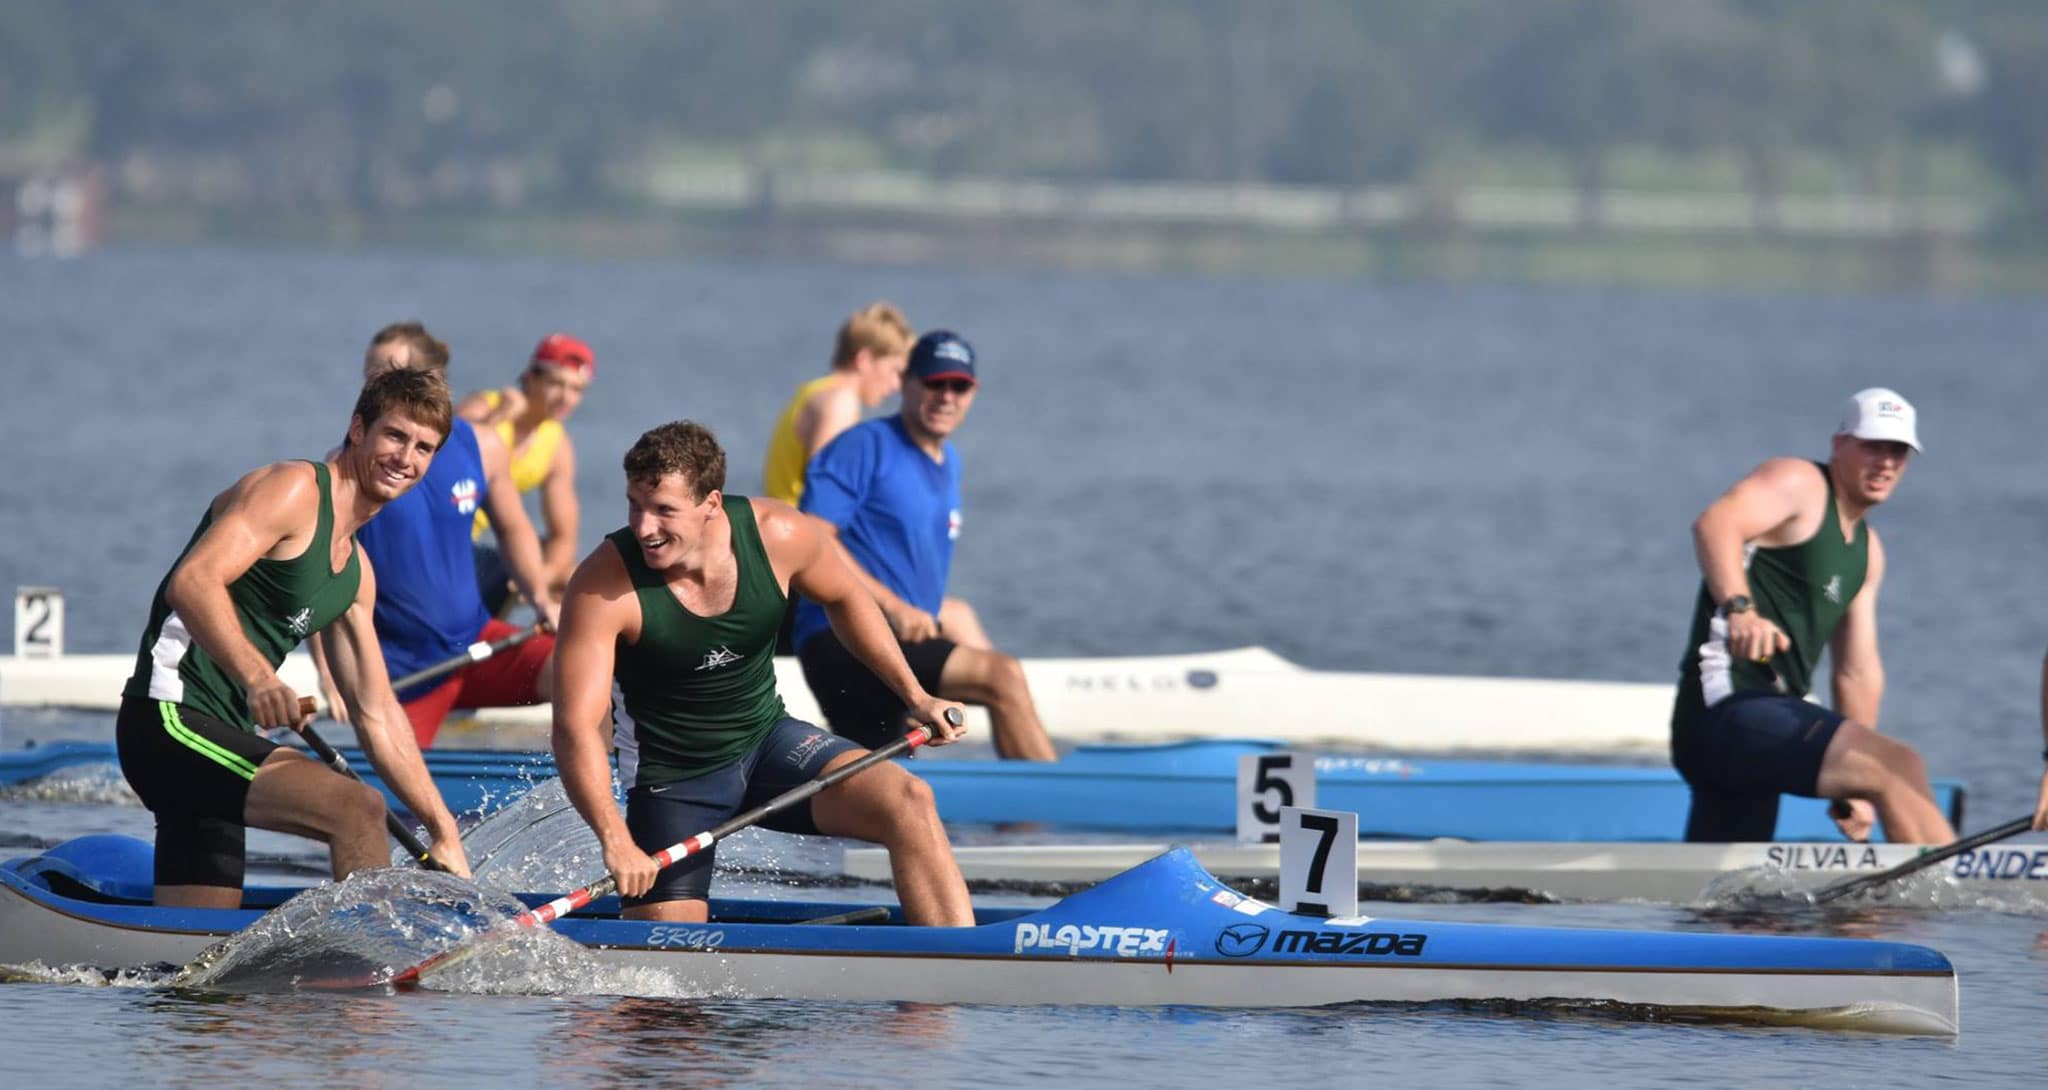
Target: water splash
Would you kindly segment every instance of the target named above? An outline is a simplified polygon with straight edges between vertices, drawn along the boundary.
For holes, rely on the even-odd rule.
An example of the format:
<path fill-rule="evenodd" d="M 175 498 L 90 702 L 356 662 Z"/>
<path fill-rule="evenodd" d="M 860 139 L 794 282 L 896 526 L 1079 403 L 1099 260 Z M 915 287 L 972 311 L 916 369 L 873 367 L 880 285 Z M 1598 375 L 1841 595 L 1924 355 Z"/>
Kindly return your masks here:
<path fill-rule="evenodd" d="M 481 890 L 453 876 L 412 868 L 363 871 L 342 882 L 313 887 L 298 894 L 245 929 L 203 952 L 176 975 L 175 986 L 211 991 L 264 992 L 323 985 L 350 978 L 388 979 L 391 965 L 409 965 L 461 941 L 522 908 L 515 899 Z"/>
<path fill-rule="evenodd" d="M 607 994 L 691 998 L 708 994 L 663 972 L 604 965 L 580 945 L 544 927 L 517 927 L 510 922 L 527 907 L 514 896 L 448 875 L 409 867 L 361 872 L 344 881 L 310 888 L 155 983 L 202 992 L 265 993 L 384 987 L 402 969 L 455 949 L 462 953 L 422 979 L 421 986 L 435 991 L 533 995 Z"/>
<path fill-rule="evenodd" d="M 31 780 L 0 787 L 0 800 L 91 804 L 139 808 L 142 804 L 115 765 L 102 763 L 72 766 Z"/>
<path fill-rule="evenodd" d="M 171 981 L 178 971 L 177 967 L 166 964 L 152 967 L 105 969 L 82 965 L 53 966 L 37 961 L 22 965 L 0 965 L 0 983 L 34 983 L 123 988 L 153 988 L 163 986 Z"/>

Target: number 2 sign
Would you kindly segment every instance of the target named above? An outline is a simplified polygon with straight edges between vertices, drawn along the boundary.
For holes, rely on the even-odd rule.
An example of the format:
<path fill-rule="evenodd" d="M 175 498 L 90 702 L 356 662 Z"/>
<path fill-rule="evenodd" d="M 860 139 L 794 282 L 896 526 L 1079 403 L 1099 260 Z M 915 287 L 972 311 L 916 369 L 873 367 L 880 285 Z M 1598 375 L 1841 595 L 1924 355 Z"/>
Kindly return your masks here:
<path fill-rule="evenodd" d="M 64 599 L 56 587 L 19 587 L 17 593 L 14 616 L 15 654 L 18 658 L 62 656 L 63 650 Z"/>

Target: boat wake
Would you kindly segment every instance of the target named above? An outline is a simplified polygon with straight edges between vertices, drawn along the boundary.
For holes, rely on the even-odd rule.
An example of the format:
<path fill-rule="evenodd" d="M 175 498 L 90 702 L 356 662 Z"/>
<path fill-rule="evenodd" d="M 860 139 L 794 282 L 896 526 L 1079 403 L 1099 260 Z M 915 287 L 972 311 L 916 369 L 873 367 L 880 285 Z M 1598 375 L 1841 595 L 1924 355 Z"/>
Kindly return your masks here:
<path fill-rule="evenodd" d="M 2013 883 L 2013 890 L 1968 888 L 1943 871 L 1930 869 L 1855 892 L 1824 907 L 1829 910 L 1882 908 L 1929 912 L 1972 910 L 2027 916 L 2048 916 L 2048 890 L 2033 892 L 2026 888 L 2031 883 Z M 1703 909 L 1745 912 L 1779 912 L 1823 909 L 1814 899 L 1819 889 L 1811 873 L 1771 867 L 1758 867 L 1728 872 L 1707 885 L 1697 901 Z"/>
<path fill-rule="evenodd" d="M 1424 1013 L 1440 1012 L 1539 1020 L 1644 1023 L 1651 1024 L 1778 1027 L 1897 1035 L 1954 1035 L 1958 1027 L 1926 1011 L 1889 1003 L 1866 1003 L 1822 1009 L 1793 1011 L 1762 1007 L 1707 1007 L 1559 999 L 1477 999 L 1391 1004 L 1356 1004 Z"/>

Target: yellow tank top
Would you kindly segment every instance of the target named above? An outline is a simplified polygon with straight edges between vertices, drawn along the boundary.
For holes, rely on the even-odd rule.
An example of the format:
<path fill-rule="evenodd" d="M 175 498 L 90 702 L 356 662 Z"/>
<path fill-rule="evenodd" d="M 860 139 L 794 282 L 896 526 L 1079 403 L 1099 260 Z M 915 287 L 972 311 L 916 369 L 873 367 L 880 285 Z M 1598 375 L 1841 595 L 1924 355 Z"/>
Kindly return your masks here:
<path fill-rule="evenodd" d="M 495 425 L 495 430 L 510 454 L 511 477 L 517 491 L 522 494 L 533 491 L 545 481 L 564 432 L 559 420 L 549 419 L 544 421 L 533 431 L 523 451 L 514 447 L 514 426 L 511 420 L 502 421 Z M 488 514 L 479 506 L 473 528 L 473 539 L 480 538 L 489 527 Z M 502 400 L 501 394 L 494 390 L 484 393 L 490 408 L 496 409 Z"/>
<path fill-rule="evenodd" d="M 799 387 L 783 411 L 771 436 L 764 466 L 764 494 L 796 506 L 799 502 L 804 488 L 808 451 L 797 433 L 796 424 L 803 408 L 815 394 L 839 380 L 838 372 L 833 372 L 807 382 Z"/>

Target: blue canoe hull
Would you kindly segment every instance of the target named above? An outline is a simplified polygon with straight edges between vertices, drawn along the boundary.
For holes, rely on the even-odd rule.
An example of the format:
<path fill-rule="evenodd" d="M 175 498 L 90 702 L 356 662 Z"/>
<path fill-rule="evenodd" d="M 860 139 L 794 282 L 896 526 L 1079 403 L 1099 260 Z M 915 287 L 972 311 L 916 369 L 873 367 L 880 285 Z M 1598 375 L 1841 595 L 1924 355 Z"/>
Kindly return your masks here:
<path fill-rule="evenodd" d="M 1316 757 L 1316 806 L 1359 813 L 1360 835 L 1380 837 L 1451 837 L 1480 840 L 1671 841 L 1682 839 L 1690 791 L 1670 768 L 1552 763 L 1324 755 Z M 1274 742 L 1213 740 L 1146 746 L 1082 746 L 1052 764 L 926 756 L 905 764 L 932 785 L 941 813 L 950 824 L 1034 823 L 1068 828 L 1161 833 L 1232 833 L 1235 829 L 1237 767 L 1241 756 L 1275 751 Z M 449 806 L 458 812 L 488 813 L 556 774 L 550 754 L 429 749 L 427 763 Z M 0 756 L 0 783 L 17 782 L 79 765 L 114 760 L 111 745 L 59 742 Z M 1823 801 L 1788 797 L 1782 801 L 1775 840 L 1841 840 Z M 1939 780 L 1936 798 L 1956 825 L 1962 824 L 1965 789 L 1954 780 Z M 343 750 L 353 766 L 382 788 L 359 751 Z"/>
<path fill-rule="evenodd" d="M 1573 929 L 1367 918 L 1335 920 L 1289 914 L 1225 888 L 1184 849 L 1175 849 L 1043 909 L 981 909 L 974 928 L 876 926 L 829 926 L 796 922 L 849 905 L 715 900 L 710 924 L 678 926 L 617 919 L 614 902 L 602 902 L 555 925 L 557 932 L 590 948 L 609 964 L 651 968 L 718 985 L 719 994 L 977 1002 L 1134 1003 L 1288 1006 L 1361 1001 L 1536 1000 L 1740 1011 L 1836 1012 L 1880 1019 L 1862 1027 L 1945 1034 L 1956 1029 L 1955 977 L 1948 959 L 1927 947 L 1868 940 Z M 186 960 L 196 948 L 246 927 L 291 891 L 252 889 L 242 910 L 158 909 L 147 904 L 151 849 L 133 838 L 101 835 L 0 865 L 0 964 L 91 964 L 103 967 Z M 532 906 L 550 895 L 521 895 Z"/>

